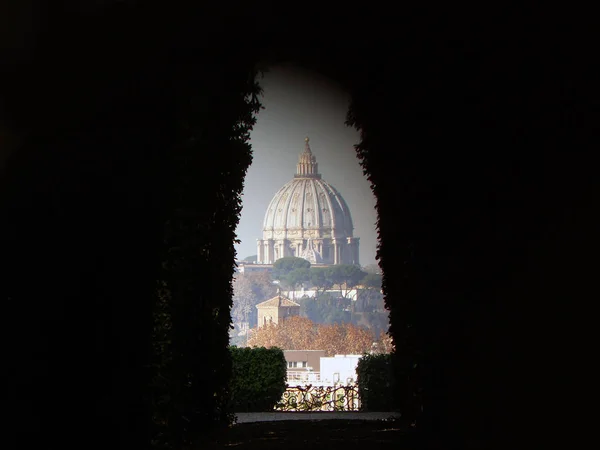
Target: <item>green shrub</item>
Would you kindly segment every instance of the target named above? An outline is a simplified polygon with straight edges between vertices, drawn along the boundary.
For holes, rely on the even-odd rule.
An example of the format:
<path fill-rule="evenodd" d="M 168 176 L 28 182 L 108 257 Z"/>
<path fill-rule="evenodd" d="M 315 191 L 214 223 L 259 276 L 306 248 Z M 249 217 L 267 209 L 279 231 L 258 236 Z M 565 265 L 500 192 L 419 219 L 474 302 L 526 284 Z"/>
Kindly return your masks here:
<path fill-rule="evenodd" d="M 359 394 L 361 401 L 361 410 L 368 411 L 394 411 L 398 410 L 395 392 L 396 387 L 391 354 L 370 354 L 368 355 L 363 355 L 359 360 L 356 371 Z"/>
<path fill-rule="evenodd" d="M 230 347 L 232 358 L 232 374 L 230 387 L 232 407 L 234 412 L 255 412 L 272 411 L 277 403 L 281 399 L 286 388 L 286 380 L 287 366 L 283 351 L 278 348 L 246 348 Z"/>

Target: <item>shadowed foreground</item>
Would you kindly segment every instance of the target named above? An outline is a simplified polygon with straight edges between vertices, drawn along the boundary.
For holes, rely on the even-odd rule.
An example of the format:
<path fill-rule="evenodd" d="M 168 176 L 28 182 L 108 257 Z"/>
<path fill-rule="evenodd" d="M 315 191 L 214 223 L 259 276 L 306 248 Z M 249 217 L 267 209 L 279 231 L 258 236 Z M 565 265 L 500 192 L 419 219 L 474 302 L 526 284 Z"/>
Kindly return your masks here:
<path fill-rule="evenodd" d="M 317 448 L 364 449 L 365 447 L 381 449 L 399 448 L 399 445 L 408 443 L 409 438 L 406 434 L 407 427 L 399 421 L 318 420 L 320 421 L 285 421 L 246 423 L 236 425 L 222 435 L 215 438 L 213 442 L 203 448 L 218 448 L 235 447 L 239 449 L 304 449 Z M 410 447 L 403 445 L 402 449 L 410 449 Z"/>
<path fill-rule="evenodd" d="M 336 420 L 342 420 L 346 421 L 350 420 L 369 421 L 392 420 L 399 420 L 401 413 L 382 412 L 337 411 L 339 412 L 327 411 L 315 411 L 311 412 L 307 411 L 302 411 L 288 412 L 279 411 L 275 412 L 241 413 L 236 413 L 236 424 L 261 422 L 284 421 L 293 421 Z"/>

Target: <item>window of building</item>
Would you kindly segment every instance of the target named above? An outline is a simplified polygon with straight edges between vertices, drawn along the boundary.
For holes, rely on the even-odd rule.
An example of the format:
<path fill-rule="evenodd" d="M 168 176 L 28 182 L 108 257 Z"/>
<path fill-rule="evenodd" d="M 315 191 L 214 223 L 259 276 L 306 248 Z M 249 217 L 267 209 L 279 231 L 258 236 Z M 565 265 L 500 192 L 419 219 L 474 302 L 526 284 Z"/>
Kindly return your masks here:
<path fill-rule="evenodd" d="M 307 366 L 307 361 L 302 361 L 301 363 L 301 367 L 306 368 Z"/>

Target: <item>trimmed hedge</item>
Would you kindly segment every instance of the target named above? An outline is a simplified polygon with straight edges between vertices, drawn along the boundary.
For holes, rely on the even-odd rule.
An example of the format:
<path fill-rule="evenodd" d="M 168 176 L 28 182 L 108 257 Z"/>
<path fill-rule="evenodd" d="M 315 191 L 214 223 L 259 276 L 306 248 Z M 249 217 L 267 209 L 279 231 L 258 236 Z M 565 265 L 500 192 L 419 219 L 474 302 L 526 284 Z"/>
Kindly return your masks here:
<path fill-rule="evenodd" d="M 283 351 L 278 348 L 246 348 L 230 347 L 232 359 L 232 375 L 230 383 L 231 407 L 234 412 L 255 412 L 272 411 L 277 403 L 281 398 L 286 389 L 287 373 L 287 366 Z"/>
<path fill-rule="evenodd" d="M 359 394 L 361 401 L 361 410 L 368 411 L 394 411 L 398 410 L 396 391 L 396 385 L 394 373 L 392 354 L 371 354 L 364 355 L 359 359 L 356 371 Z"/>

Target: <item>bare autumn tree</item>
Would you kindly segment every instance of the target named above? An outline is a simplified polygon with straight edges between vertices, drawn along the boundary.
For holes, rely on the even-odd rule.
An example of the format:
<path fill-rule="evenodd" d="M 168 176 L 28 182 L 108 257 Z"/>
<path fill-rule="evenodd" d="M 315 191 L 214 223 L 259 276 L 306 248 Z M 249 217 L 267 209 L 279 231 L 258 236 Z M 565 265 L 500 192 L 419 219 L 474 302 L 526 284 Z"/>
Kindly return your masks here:
<path fill-rule="evenodd" d="M 256 304 L 256 297 L 253 291 L 251 281 L 242 274 L 237 274 L 234 279 L 233 284 L 233 304 L 231 313 L 234 324 L 248 320 L 247 313 L 246 311 Z"/>
<path fill-rule="evenodd" d="M 234 324 L 248 321 L 251 324 L 256 324 L 256 310 L 255 305 L 272 297 L 276 294 L 276 287 L 272 282 L 270 274 L 263 272 L 255 272 L 257 273 L 236 274 L 233 283 L 233 303 L 231 313 Z"/>

